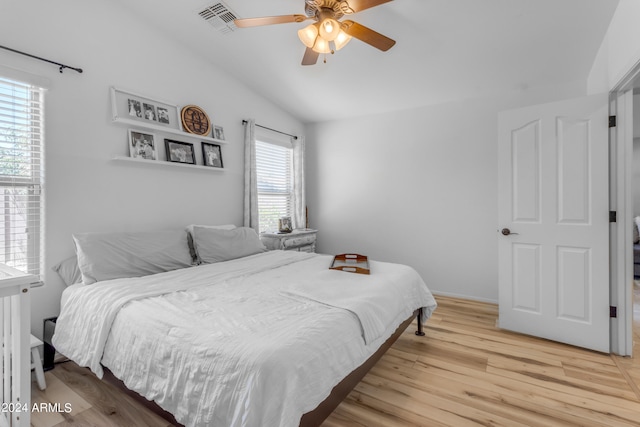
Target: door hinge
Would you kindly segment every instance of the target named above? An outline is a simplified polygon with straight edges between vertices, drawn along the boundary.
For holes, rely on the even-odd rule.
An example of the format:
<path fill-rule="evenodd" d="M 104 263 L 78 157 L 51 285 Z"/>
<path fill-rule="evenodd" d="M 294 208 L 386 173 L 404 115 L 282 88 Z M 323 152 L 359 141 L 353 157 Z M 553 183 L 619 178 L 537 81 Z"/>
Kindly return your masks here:
<path fill-rule="evenodd" d="M 616 117 L 617 116 L 609 116 L 609 128 L 616 127 L 617 122 Z"/>
<path fill-rule="evenodd" d="M 614 223 L 617 222 L 617 212 L 615 211 L 609 211 L 609 221 L 610 223 Z"/>
<path fill-rule="evenodd" d="M 617 318 L 617 307 L 613 306 L 610 306 L 610 318 Z"/>

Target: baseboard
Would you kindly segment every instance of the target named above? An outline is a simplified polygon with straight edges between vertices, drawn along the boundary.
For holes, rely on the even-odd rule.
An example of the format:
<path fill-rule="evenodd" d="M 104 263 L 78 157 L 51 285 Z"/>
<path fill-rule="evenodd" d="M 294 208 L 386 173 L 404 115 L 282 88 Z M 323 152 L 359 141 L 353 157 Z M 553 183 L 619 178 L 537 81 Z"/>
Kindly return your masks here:
<path fill-rule="evenodd" d="M 442 296 L 455 298 L 468 300 L 489 303 L 498 305 L 498 300 L 483 298 L 472 296 L 445 292 L 435 291 L 431 290 L 432 294 L 436 296 Z"/>

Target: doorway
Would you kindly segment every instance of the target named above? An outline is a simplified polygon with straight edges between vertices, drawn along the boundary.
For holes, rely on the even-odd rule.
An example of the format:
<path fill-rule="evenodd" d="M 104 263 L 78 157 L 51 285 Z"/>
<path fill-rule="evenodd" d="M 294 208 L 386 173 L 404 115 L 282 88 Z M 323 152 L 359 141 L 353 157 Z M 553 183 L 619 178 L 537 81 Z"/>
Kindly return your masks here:
<path fill-rule="evenodd" d="M 640 89 L 634 87 L 633 92 L 633 132 L 632 155 L 631 178 L 631 198 L 630 203 L 632 207 L 633 222 L 632 223 L 634 243 L 633 250 L 633 272 L 634 278 L 631 291 L 633 304 L 631 313 L 632 321 L 632 336 L 633 346 L 632 351 L 638 359 L 640 352 L 640 236 L 636 235 L 636 231 L 640 231 L 639 224 L 640 226 Z"/>
<path fill-rule="evenodd" d="M 616 142 L 622 145 L 623 150 L 627 147 L 627 168 L 626 177 L 628 188 L 626 199 L 623 205 L 630 218 L 631 234 L 633 239 L 631 248 L 626 249 L 631 253 L 625 254 L 625 258 L 629 260 L 630 266 L 626 266 L 627 271 L 631 270 L 625 294 L 629 299 L 629 309 L 626 320 L 629 324 L 628 341 L 626 346 L 631 351 L 622 355 L 640 357 L 640 237 L 636 234 L 640 229 L 640 77 L 635 77 L 626 93 L 626 97 L 618 94 L 621 102 L 627 104 L 622 107 L 620 114 L 627 115 L 618 131 L 621 135 Z"/>
<path fill-rule="evenodd" d="M 611 282 L 610 297 L 611 305 L 617 312 L 611 320 L 611 351 L 621 356 L 633 356 L 634 341 L 640 342 L 640 281 L 636 282 L 635 273 L 640 273 L 640 265 L 636 267 L 634 246 L 637 242 L 634 236 L 635 225 L 635 217 L 640 215 L 640 63 L 638 63 L 610 93 L 610 114 L 615 116 L 615 123 L 610 123 L 610 209 L 616 212 L 616 221 L 611 224 L 610 232 L 611 264 Z M 634 349 L 640 353 L 640 346 L 636 345 Z"/>

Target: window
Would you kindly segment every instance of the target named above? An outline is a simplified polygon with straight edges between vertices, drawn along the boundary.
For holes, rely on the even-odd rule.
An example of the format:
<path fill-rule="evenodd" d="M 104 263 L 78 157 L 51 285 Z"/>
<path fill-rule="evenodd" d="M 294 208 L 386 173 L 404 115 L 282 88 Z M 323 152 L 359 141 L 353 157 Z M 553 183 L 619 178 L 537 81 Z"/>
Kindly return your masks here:
<path fill-rule="evenodd" d="M 256 140 L 256 161 L 259 222 L 259 232 L 278 230 L 278 220 L 282 217 L 290 217 L 292 210 L 293 187 L 292 180 L 292 149 L 290 145 L 273 143 Z"/>
<path fill-rule="evenodd" d="M 3 222 L 0 232 L 0 262 L 28 273 L 39 275 L 41 270 L 42 241 L 41 237 L 42 203 L 42 191 L 43 90 L 28 84 L 0 77 L 0 212 Z"/>

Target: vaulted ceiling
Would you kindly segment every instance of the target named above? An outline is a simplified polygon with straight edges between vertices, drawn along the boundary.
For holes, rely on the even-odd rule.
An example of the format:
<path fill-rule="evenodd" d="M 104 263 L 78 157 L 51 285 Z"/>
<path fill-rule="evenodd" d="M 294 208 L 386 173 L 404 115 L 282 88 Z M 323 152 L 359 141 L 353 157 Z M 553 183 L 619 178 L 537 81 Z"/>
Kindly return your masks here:
<path fill-rule="evenodd" d="M 614 0 L 397 0 L 354 14 L 350 18 L 397 41 L 396 45 L 387 52 L 382 52 L 358 40 L 354 40 L 333 55 L 321 56 L 315 66 L 302 66 L 301 61 L 305 48 L 298 39 L 297 30 L 306 26 L 308 22 L 239 29 L 223 34 L 199 16 L 198 12 L 219 2 L 215 0 L 205 3 L 200 0 L 120 0 L 124 7 L 180 42 L 194 53 L 215 63 L 259 93 L 304 122 L 314 122 L 404 109 L 531 87 L 586 80 L 592 64 L 618 2 Z M 239 18 L 297 14 L 304 14 L 304 0 L 224 0 L 224 4 Z"/>

